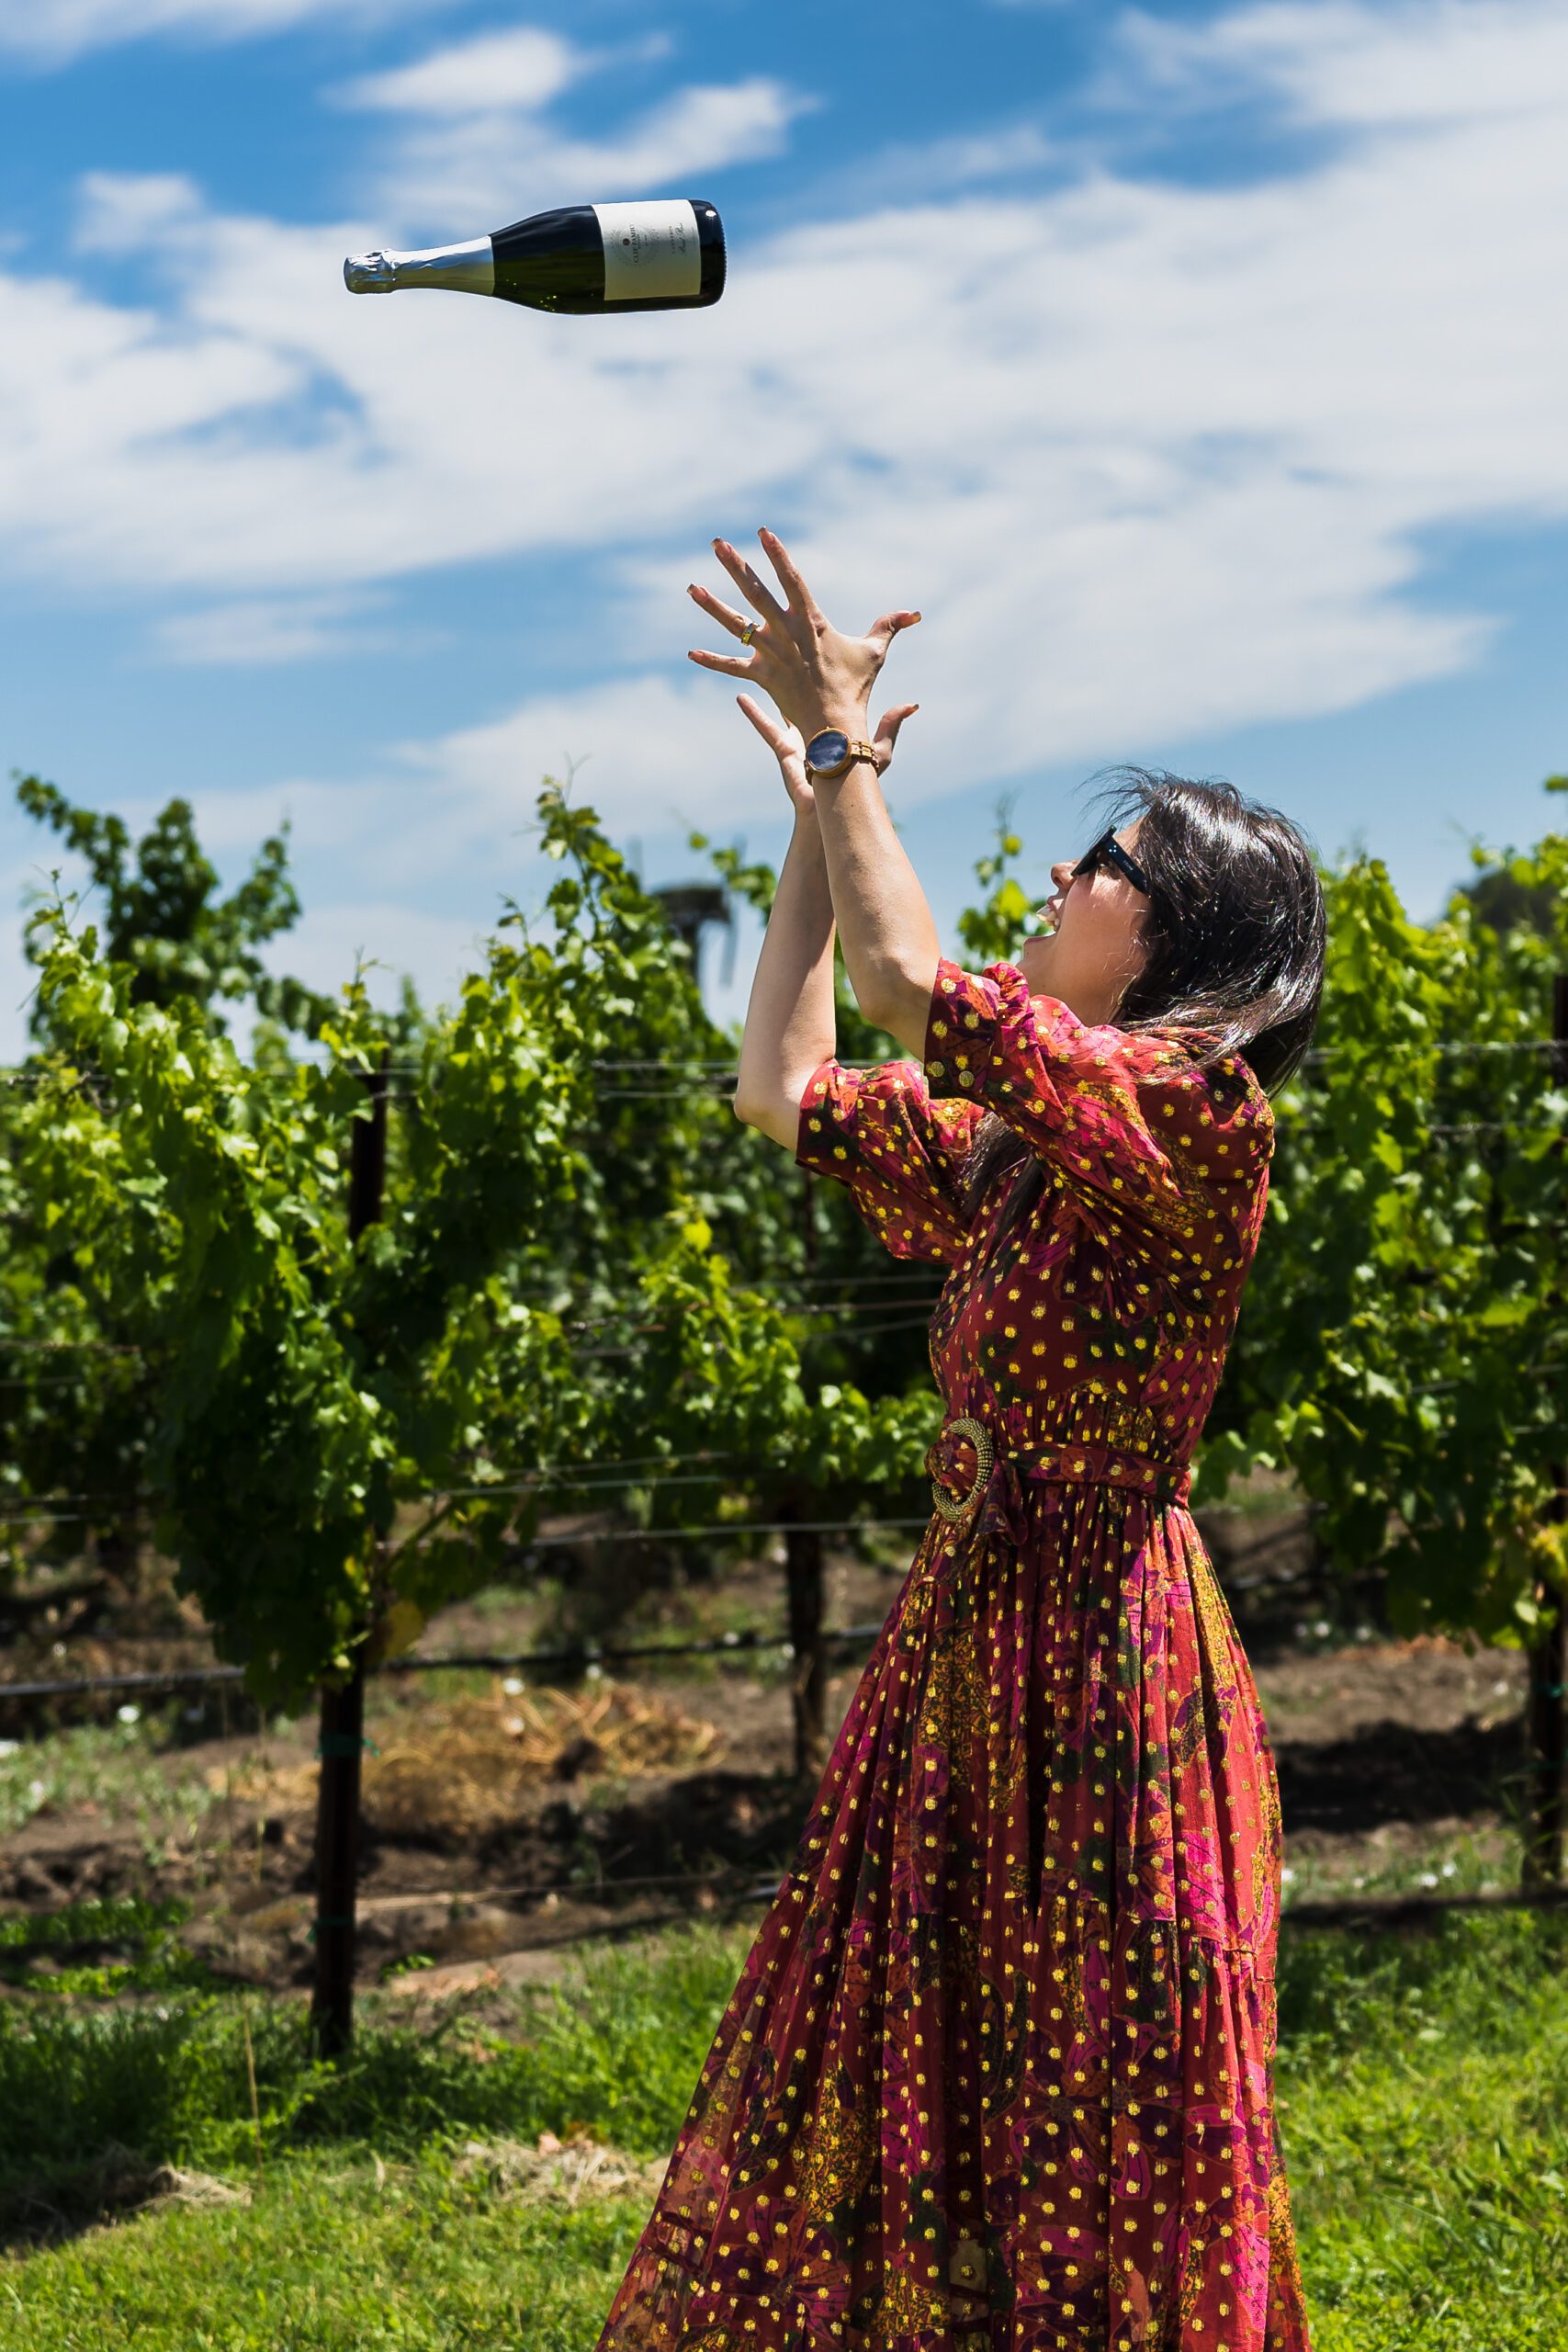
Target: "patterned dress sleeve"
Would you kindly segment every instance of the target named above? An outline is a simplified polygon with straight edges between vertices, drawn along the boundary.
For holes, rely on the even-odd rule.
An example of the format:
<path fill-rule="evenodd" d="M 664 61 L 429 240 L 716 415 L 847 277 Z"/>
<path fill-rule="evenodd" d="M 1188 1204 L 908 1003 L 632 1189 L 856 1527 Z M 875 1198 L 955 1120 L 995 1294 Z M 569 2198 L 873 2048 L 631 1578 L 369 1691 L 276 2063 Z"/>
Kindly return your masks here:
<path fill-rule="evenodd" d="M 964 1167 L 975 1130 L 985 1114 L 978 1104 L 964 1100 L 934 1102 L 919 1065 L 906 1060 L 855 1070 L 829 1057 L 814 1071 L 801 1101 L 795 1163 L 846 1183 L 864 1222 L 894 1257 L 955 1264 L 966 1243 L 970 1221 L 964 1207 Z"/>
<path fill-rule="evenodd" d="M 1173 1238 L 1194 1238 L 1197 1219 L 1223 1221 L 1249 1254 L 1261 1216 L 1273 1129 L 1271 1106 L 1240 1056 L 1204 1067 L 1182 1033 L 1087 1026 L 1055 997 L 1032 995 L 1022 972 L 1004 960 L 971 975 L 945 958 L 939 963 L 929 1016 L 924 1068 L 934 1091 L 996 1112 L 1055 1168 L 1066 1188 L 1096 1212 L 1111 1206 Z"/>

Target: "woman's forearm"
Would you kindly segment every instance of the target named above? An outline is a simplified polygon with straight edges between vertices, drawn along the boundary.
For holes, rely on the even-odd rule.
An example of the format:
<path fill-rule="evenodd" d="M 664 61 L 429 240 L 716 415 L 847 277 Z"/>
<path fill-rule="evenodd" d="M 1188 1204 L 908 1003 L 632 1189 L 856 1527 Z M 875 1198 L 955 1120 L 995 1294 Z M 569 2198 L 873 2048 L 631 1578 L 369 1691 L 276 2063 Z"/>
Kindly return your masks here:
<path fill-rule="evenodd" d="M 924 1053 L 928 1014 L 940 952 L 938 934 L 924 892 L 892 825 L 875 770 L 863 760 L 838 780 L 816 778 L 814 791 L 832 908 L 842 942 L 846 970 L 862 1012 L 917 1057 Z"/>
<path fill-rule="evenodd" d="M 791 1148 L 796 1139 L 799 1102 L 812 1072 L 835 1050 L 836 1035 L 833 966 L 834 920 L 822 842 L 815 815 L 808 809 L 798 813 L 778 883 L 752 984 L 743 1035 L 734 1106 L 739 1118 Z"/>
<path fill-rule="evenodd" d="M 748 1039 L 756 1017 L 758 1051 L 744 1067 L 744 1096 L 755 1105 L 754 1085 L 772 1085 L 764 1074 L 786 1046 L 793 1079 L 806 1037 L 832 1039 L 831 918 L 836 913 L 850 979 L 863 1013 L 918 1054 L 922 1053 L 940 949 L 929 905 L 889 820 L 876 775 L 893 754 L 900 727 L 918 706 L 893 707 L 884 713 L 872 738 L 874 758 L 859 761 L 836 780 L 807 773 L 804 752 L 819 731 L 841 731 L 852 744 L 869 737 L 869 695 L 896 634 L 919 621 L 918 611 L 886 611 L 862 639 L 850 638 L 827 622 L 784 544 L 765 529 L 759 536 L 785 594 L 784 605 L 728 540 L 713 542 L 719 560 L 759 616 L 751 621 L 696 582 L 689 594 L 747 652 L 725 654 L 694 649 L 689 659 L 770 695 L 784 724 L 769 721 L 748 692 L 738 697 L 741 709 L 784 763 L 792 799 L 803 795 L 816 817 L 825 867 L 804 854 L 787 903 L 791 919 L 773 956 L 772 925 L 748 1021 Z"/>

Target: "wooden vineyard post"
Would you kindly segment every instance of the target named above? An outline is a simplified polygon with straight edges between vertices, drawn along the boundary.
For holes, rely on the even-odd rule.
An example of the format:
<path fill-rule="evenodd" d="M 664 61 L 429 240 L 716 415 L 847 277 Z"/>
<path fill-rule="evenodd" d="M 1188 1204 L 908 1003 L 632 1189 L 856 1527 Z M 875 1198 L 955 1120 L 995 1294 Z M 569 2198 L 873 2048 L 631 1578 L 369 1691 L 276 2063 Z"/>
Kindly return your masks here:
<path fill-rule="evenodd" d="M 317 1902 L 315 1929 L 315 1978 L 311 2014 L 313 2037 L 318 2054 L 328 2061 L 344 2055 L 352 2040 L 359 1804 L 364 1711 L 364 1670 L 358 1667 L 345 1685 L 322 1688 L 320 1708 L 320 1764 L 316 1841 Z"/>
<path fill-rule="evenodd" d="M 1568 1731 L 1568 1590 L 1539 1577 L 1533 1595 L 1538 1606 L 1552 1610 L 1552 1623 L 1539 1631 L 1530 1645 L 1528 1721 L 1529 1781 L 1523 1874 L 1524 1890 L 1536 1893 L 1562 1883 L 1568 1790 L 1565 1786 L 1565 1735 Z M 1558 1083 L 1568 1078 L 1568 973 L 1559 973 L 1553 982 L 1553 1075 Z M 1560 1525 L 1568 1513 L 1568 1464 L 1559 1462 L 1550 1515 Z"/>
<path fill-rule="evenodd" d="M 814 1515 L 814 1498 L 807 1495 L 803 1508 L 801 1498 L 793 1498 L 780 1510 L 785 1530 L 788 1637 L 791 1645 L 795 1774 L 802 1785 L 815 1783 L 826 1762 L 826 1658 L 823 1630 L 825 1575 L 822 1534 L 814 1525 L 791 1523 Z"/>
<path fill-rule="evenodd" d="M 319 1778 L 315 1850 L 316 1865 L 315 1973 L 311 2014 L 312 2035 L 319 2056 L 330 2061 L 345 2054 L 352 2040 L 365 1675 L 362 1661 L 344 1685 L 323 1687 L 320 1695 Z M 355 1242 L 380 1217 L 384 1195 L 387 1140 L 387 1072 L 384 1055 L 381 1067 L 366 1080 L 372 1107 L 369 1120 L 355 1119 L 351 1136 L 349 1233 Z"/>

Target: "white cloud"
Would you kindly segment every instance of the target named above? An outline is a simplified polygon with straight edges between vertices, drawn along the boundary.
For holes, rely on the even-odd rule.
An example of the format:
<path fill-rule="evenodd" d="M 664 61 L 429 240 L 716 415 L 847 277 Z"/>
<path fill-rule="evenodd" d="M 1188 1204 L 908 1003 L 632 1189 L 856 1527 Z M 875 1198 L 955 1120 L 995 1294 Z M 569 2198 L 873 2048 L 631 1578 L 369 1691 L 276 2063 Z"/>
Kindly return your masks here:
<path fill-rule="evenodd" d="M 442 917 L 390 900 L 355 899 L 308 906 L 295 927 L 274 942 L 265 959 L 274 970 L 293 976 L 321 993 L 334 995 L 353 977 L 357 960 L 370 967 L 365 977 L 373 1001 L 389 1008 L 398 1003 L 401 977 L 410 977 L 426 1005 L 456 1001 L 463 976 L 474 968 L 484 954 L 484 929 L 471 920 Z"/>
<path fill-rule="evenodd" d="M 536 695 L 495 721 L 457 730 L 431 743 L 404 746 L 403 756 L 419 773 L 418 798 L 429 833 L 418 823 L 400 840 L 395 854 L 412 874 L 450 854 L 455 827 L 478 847 L 531 821 L 538 786 L 547 774 L 570 784 L 574 800 L 592 805 L 617 833 L 683 838 L 688 828 L 720 824 L 742 815 L 775 818 L 787 805 L 775 766 L 732 703 L 725 680 L 676 671 L 629 675 L 578 694 Z"/>
<path fill-rule="evenodd" d="M 370 650 L 391 639 L 363 626 L 364 600 L 351 596 L 299 594 L 286 597 L 245 599 L 205 605 L 197 610 L 165 615 L 154 625 L 153 639 L 165 657 L 177 663 L 198 666 L 247 667 L 268 666 Z"/>
<path fill-rule="evenodd" d="M 658 41 L 630 50 L 588 51 L 537 27 L 522 26 L 460 40 L 404 66 L 356 80 L 334 94 L 342 106 L 404 118 L 384 157 L 375 203 L 383 219 L 400 228 L 466 221 L 496 225 L 552 203 L 660 193 L 689 175 L 775 154 L 807 100 L 770 77 L 678 89 L 611 133 L 576 138 L 550 124 L 547 110 L 574 82 L 633 55 L 645 58 L 663 46 Z"/>
<path fill-rule="evenodd" d="M 199 232 L 208 208 L 197 184 L 185 174 L 118 174 L 96 172 L 85 175 L 81 183 L 73 244 L 79 253 L 125 256 L 169 243 L 192 232 Z"/>
<path fill-rule="evenodd" d="M 628 830 L 768 811 L 777 786 L 719 684 L 680 667 L 697 629 L 681 594 L 709 533 L 766 520 L 791 530 L 832 608 L 864 618 L 894 598 L 927 611 L 892 683 L 923 700 L 897 772 L 904 802 L 1201 729 L 1323 712 L 1462 666 L 1485 639 L 1485 616 L 1434 610 L 1419 597 L 1424 536 L 1455 526 L 1568 515 L 1561 159 L 1568 120 L 1561 6 L 1492 0 L 1470 8 L 1247 7 L 1190 36 L 1186 57 L 1225 56 L 1342 132 L 1317 160 L 1247 186 L 1179 187 L 1094 172 L 1037 193 L 887 207 L 739 247 L 724 302 L 706 312 L 577 324 L 441 294 L 353 301 L 341 290 L 340 257 L 386 231 L 206 217 L 183 182 L 97 179 L 83 228 L 96 251 L 152 247 L 177 289 L 167 311 L 123 310 L 65 281 L 11 275 L 12 331 L 0 353 L 0 527 L 14 571 L 222 603 L 218 619 L 167 622 L 185 658 L 257 638 L 310 650 L 337 597 L 426 568 L 502 555 L 601 552 L 607 571 L 599 684 L 542 694 L 379 763 L 390 785 L 300 786 L 301 826 L 387 802 L 408 818 L 377 827 L 378 888 L 412 887 L 529 809 L 540 768 L 587 754 L 581 790 Z M 539 131 L 557 185 L 613 195 L 781 132 L 785 98 L 750 83 L 678 96 L 601 154 Z M 474 175 L 455 233 L 497 220 L 502 115 L 429 123 L 428 169 Z M 1404 95 L 1400 119 L 1367 119 L 1372 83 Z"/>
<path fill-rule="evenodd" d="M 771 822 L 788 813 L 777 771 L 717 682 L 690 673 L 629 676 L 582 695 L 541 695 L 481 724 L 384 748 L 375 774 L 346 781 L 299 777 L 280 786 L 214 791 L 199 799 L 200 839 L 216 857 L 240 858 L 286 818 L 302 852 L 328 864 L 351 859 L 357 888 L 396 899 L 481 871 L 484 878 L 474 902 L 481 918 L 492 918 L 502 892 L 518 892 L 533 864 L 537 793 L 549 775 L 604 816 L 620 838 L 636 837 L 680 851 L 690 829 Z M 131 823 L 151 821 L 151 807 L 125 811 Z"/>
<path fill-rule="evenodd" d="M 730 85 L 691 87 L 677 92 L 611 135 L 585 140 L 552 130 L 530 103 L 479 103 L 465 109 L 435 108 L 400 135 L 380 176 L 379 208 L 393 221 L 470 223 L 457 232 L 472 234 L 561 201 L 605 200 L 671 191 L 702 195 L 701 187 L 682 188 L 694 175 L 773 156 L 783 148 L 790 123 L 807 103 L 774 79 L 758 76 Z"/>
<path fill-rule="evenodd" d="M 1568 15 L 1538 0 L 1399 0 L 1378 8 L 1347 0 L 1263 0 L 1201 24 L 1182 23 L 1132 12 L 1122 25 L 1126 57 L 1165 92 L 1201 105 L 1261 89 L 1273 90 L 1300 122 L 1340 127 L 1448 125 L 1557 112 L 1568 105 Z"/>
<path fill-rule="evenodd" d="M 512 108 L 535 110 L 547 105 L 595 62 L 558 35 L 536 27 L 519 26 L 456 42 L 409 65 L 360 78 L 338 94 L 344 105 L 368 110 L 459 118 Z"/>
<path fill-rule="evenodd" d="M 1265 463 L 1184 495 L 1179 486 L 1111 514 L 1080 501 L 1055 463 L 1021 460 L 1005 491 L 953 503 L 902 483 L 857 494 L 856 514 L 870 554 L 847 552 L 837 533 L 801 533 L 794 546 L 828 607 L 857 626 L 908 592 L 927 616 L 897 648 L 883 700 L 921 702 L 904 732 L 889 794 L 897 811 L 944 797 L 985 775 L 1019 777 L 1066 760 L 1093 761 L 1137 743 L 1304 709 L 1345 708 L 1390 685 L 1447 673 L 1469 658 L 1485 633 L 1479 620 L 1416 613 L 1388 593 L 1409 576 L 1367 529 L 1358 493 L 1282 483 Z M 462 865 L 506 831 L 545 775 L 580 760 L 577 788 L 615 831 L 682 840 L 688 826 L 763 825 L 783 816 L 782 790 L 773 763 L 734 706 L 729 680 L 678 668 L 686 643 L 716 643 L 716 632 L 683 599 L 672 567 L 647 582 L 663 661 L 578 692 L 530 695 L 500 718 L 400 751 L 424 781 L 378 850 L 389 883 Z M 1029 552 L 1006 544 L 1012 502 L 1056 521 Z M 1270 595 L 1259 593 L 1258 540 L 1291 549 L 1292 577 Z M 933 572 L 944 584 L 939 599 L 919 588 Z"/>
<path fill-rule="evenodd" d="M 172 35 L 210 41 L 231 40 L 286 30 L 317 16 L 369 16 L 368 0 L 0 0 L 0 50 L 42 66 L 60 65 L 91 51 L 149 37 Z M 394 0 L 394 7 L 378 10 L 382 20 L 423 0 Z"/>
<path fill-rule="evenodd" d="M 825 187 L 816 190 L 814 211 L 879 211 L 907 203 L 924 206 L 953 191 L 1016 183 L 1037 184 L 1046 170 L 1063 165 L 1064 158 L 1037 123 L 1024 119 L 918 143 L 886 145 L 842 161 Z"/>

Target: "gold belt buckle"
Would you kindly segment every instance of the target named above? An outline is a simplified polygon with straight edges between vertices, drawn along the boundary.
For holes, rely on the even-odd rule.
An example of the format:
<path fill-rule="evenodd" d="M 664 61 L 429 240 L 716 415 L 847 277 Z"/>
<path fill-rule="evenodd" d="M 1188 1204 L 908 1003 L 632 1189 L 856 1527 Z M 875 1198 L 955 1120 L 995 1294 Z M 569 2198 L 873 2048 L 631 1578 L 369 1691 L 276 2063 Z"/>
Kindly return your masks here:
<path fill-rule="evenodd" d="M 968 1435 L 976 1449 L 977 1459 L 976 1475 L 968 1494 L 957 1503 L 945 1491 L 934 1473 L 931 1477 L 931 1489 L 935 1510 L 949 1524 L 956 1524 L 966 1516 L 988 1479 L 995 1462 L 995 1447 L 990 1432 L 981 1421 L 967 1416 L 957 1417 L 946 1425 L 943 1435 Z"/>

